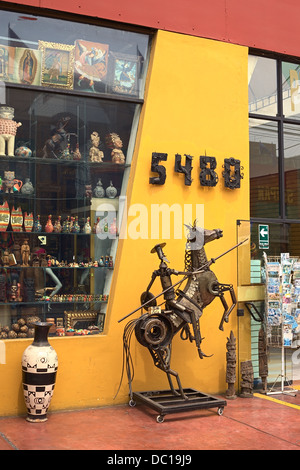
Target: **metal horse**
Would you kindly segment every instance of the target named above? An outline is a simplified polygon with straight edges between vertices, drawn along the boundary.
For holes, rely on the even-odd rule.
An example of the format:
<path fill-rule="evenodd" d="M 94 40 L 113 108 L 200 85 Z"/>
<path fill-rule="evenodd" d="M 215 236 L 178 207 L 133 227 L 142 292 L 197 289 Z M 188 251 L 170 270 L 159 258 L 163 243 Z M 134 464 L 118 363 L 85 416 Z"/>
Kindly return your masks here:
<path fill-rule="evenodd" d="M 212 230 L 200 229 L 195 224 L 188 226 L 188 233 L 185 254 L 185 271 L 177 271 L 168 267 L 168 261 L 163 251 L 165 243 L 156 245 L 150 253 L 157 253 L 160 260 L 159 269 L 153 272 L 150 283 L 141 297 L 142 306 L 147 312 L 136 319 L 132 320 L 125 326 L 123 338 L 124 356 L 129 384 L 130 396 L 132 396 L 133 367 L 130 352 L 130 340 L 133 330 L 139 343 L 148 349 L 154 361 L 154 365 L 166 373 L 172 393 L 186 399 L 178 373 L 170 368 L 172 338 L 180 331 L 181 339 L 195 342 L 200 358 L 207 357 L 201 349 L 202 336 L 201 338 L 199 321 L 203 313 L 203 309 L 217 297 L 221 299 L 224 310 L 220 324 L 218 329 L 223 330 L 223 322 L 228 322 L 228 318 L 236 303 L 236 299 L 232 284 L 220 284 L 216 276 L 210 268 L 215 259 L 207 260 L 204 245 L 223 236 L 220 229 Z M 155 297 L 150 290 L 157 276 L 161 279 L 162 293 Z M 171 280 L 171 275 L 184 275 L 183 279 L 173 285 Z M 156 300 L 160 295 L 164 296 L 165 309 L 158 306 Z M 226 291 L 230 292 L 232 304 L 229 308 L 224 295 Z M 182 282 L 187 279 L 186 286 L 182 290 L 174 288 Z M 177 380 L 178 390 L 173 387 L 172 376 Z M 140 308 L 120 320 L 122 321 Z"/>

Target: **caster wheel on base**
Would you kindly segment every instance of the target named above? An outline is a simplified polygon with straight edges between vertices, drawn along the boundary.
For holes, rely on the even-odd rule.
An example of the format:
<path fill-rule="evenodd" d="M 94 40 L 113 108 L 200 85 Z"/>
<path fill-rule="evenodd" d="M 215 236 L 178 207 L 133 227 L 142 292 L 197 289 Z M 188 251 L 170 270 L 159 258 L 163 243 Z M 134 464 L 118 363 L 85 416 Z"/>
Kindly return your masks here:
<path fill-rule="evenodd" d="M 157 422 L 159 423 L 163 423 L 164 421 L 164 416 L 160 415 L 158 415 L 156 419 Z"/>

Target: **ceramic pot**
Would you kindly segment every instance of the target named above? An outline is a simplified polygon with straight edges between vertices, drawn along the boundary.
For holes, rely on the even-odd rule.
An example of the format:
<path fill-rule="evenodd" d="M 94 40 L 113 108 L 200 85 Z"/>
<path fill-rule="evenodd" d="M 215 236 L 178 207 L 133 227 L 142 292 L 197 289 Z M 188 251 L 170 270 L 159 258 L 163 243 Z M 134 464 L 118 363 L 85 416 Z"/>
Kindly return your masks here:
<path fill-rule="evenodd" d="M 94 189 L 93 194 L 95 198 L 103 198 L 105 195 L 105 191 L 103 187 L 101 179 L 99 179 L 97 184 L 95 188 Z"/>
<path fill-rule="evenodd" d="M 112 181 L 110 181 L 110 185 L 106 188 L 106 195 L 107 197 L 112 199 L 116 197 L 117 195 L 117 190 L 113 185 Z"/>
<path fill-rule="evenodd" d="M 21 207 L 19 207 L 15 209 L 13 205 L 13 207 L 11 211 L 11 226 L 13 231 L 15 232 L 19 232 L 23 230 L 23 216 Z"/>
<path fill-rule="evenodd" d="M 2 188 L 5 193 L 10 193 L 19 192 L 23 185 L 22 181 L 15 178 L 15 172 L 13 171 L 4 171 L 4 177 L 2 181 Z"/>
<path fill-rule="evenodd" d="M 48 218 L 47 222 L 45 226 L 45 232 L 49 233 L 53 232 L 54 226 L 53 228 L 52 219 L 52 215 L 49 215 Z"/>
<path fill-rule="evenodd" d="M 27 421 L 32 422 L 43 422 L 47 420 L 47 412 L 53 395 L 53 391 L 55 386 L 58 363 L 57 353 L 48 341 L 48 336 L 49 330 L 52 324 L 45 322 L 36 322 L 34 339 L 33 343 L 26 348 L 22 357 L 22 377 L 24 397 L 27 410 Z"/>
<path fill-rule="evenodd" d="M 24 227 L 26 232 L 31 232 L 33 229 L 34 222 L 33 217 L 33 213 L 26 214 L 28 213 L 26 211 L 24 214 Z"/>
<path fill-rule="evenodd" d="M 5 201 L 4 204 L 0 205 L 0 232 L 6 231 L 10 220 L 10 211 L 9 206 L 7 201 Z"/>
<path fill-rule="evenodd" d="M 27 195 L 32 195 L 34 192 L 34 188 L 32 182 L 31 183 L 30 178 L 25 178 L 25 182 L 22 187 L 21 189 L 21 193 Z"/>
<path fill-rule="evenodd" d="M 25 146 L 21 146 L 16 149 L 15 154 L 18 157 L 31 157 L 32 155 L 32 150 Z"/>

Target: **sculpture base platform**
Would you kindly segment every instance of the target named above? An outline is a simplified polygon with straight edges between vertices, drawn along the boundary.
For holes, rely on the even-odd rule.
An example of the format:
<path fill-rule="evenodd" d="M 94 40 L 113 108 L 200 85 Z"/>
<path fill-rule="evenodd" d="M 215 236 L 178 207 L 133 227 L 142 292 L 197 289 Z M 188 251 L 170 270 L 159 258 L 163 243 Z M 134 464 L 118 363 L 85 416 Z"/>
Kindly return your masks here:
<path fill-rule="evenodd" d="M 221 416 L 226 405 L 227 404 L 225 400 L 212 396 L 190 388 L 183 389 L 185 395 L 188 399 L 184 399 L 181 395 L 178 396 L 173 394 L 171 390 L 150 391 L 142 392 L 133 392 L 132 397 L 129 403 L 130 406 L 135 406 L 136 402 L 142 403 L 159 412 L 159 414 L 156 419 L 158 423 L 164 422 L 164 416 L 168 414 L 183 412 L 201 409 L 217 408 L 217 413 Z"/>

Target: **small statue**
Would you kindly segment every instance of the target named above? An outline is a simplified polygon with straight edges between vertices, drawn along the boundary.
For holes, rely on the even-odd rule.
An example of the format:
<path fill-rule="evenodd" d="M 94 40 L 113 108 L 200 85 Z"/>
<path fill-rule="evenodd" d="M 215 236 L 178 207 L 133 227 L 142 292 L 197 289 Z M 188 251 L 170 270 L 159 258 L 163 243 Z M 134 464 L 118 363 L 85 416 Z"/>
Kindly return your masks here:
<path fill-rule="evenodd" d="M 85 224 L 83 228 L 83 232 L 87 234 L 89 234 L 93 231 L 92 230 L 90 223 L 90 217 L 89 218 L 88 216 Z"/>
<path fill-rule="evenodd" d="M 52 219 L 52 215 L 49 215 L 48 218 L 47 222 L 45 226 L 45 232 L 49 233 L 53 232 L 54 226 L 53 228 Z"/>
<path fill-rule="evenodd" d="M 57 159 L 61 158 L 63 151 L 67 148 L 68 140 L 68 135 L 65 129 L 68 124 L 70 120 L 70 117 L 62 117 L 58 122 L 55 129 L 54 133 L 46 142 L 43 148 L 42 158 L 53 158 Z"/>
<path fill-rule="evenodd" d="M 78 216 L 76 216 L 74 222 L 72 229 L 73 234 L 74 233 L 78 233 L 80 232 L 80 228 L 78 220 Z"/>
<path fill-rule="evenodd" d="M 6 155 L 5 148 L 7 142 L 7 156 L 14 156 L 15 138 L 17 132 L 17 128 L 23 124 L 13 120 L 14 116 L 14 108 L 9 106 L 1 105 L 0 108 L 0 155 Z"/>
<path fill-rule="evenodd" d="M 56 233 L 61 233 L 62 229 L 61 220 L 61 216 L 58 216 L 57 220 L 55 222 L 53 227 L 53 231 Z"/>
<path fill-rule="evenodd" d="M 250 360 L 248 361 L 241 362 L 241 375 L 242 379 L 241 384 L 241 390 L 240 397 L 245 398 L 252 398 L 253 396 L 253 383 L 254 377 L 252 361 Z"/>
<path fill-rule="evenodd" d="M 101 217 L 97 217 L 96 222 L 95 220 L 94 225 L 92 229 L 92 233 L 101 233 L 100 218 Z"/>
<path fill-rule="evenodd" d="M 22 300 L 20 293 L 20 283 L 16 283 L 18 282 L 14 279 L 12 282 L 11 287 L 10 285 L 9 300 L 11 302 L 18 302 Z"/>
<path fill-rule="evenodd" d="M 11 193 L 20 191 L 22 187 L 22 181 L 15 178 L 15 172 L 13 171 L 4 171 L 4 177 L 2 181 L 2 185 L 4 190 L 5 188 L 5 193 Z"/>
<path fill-rule="evenodd" d="M 103 151 L 99 150 L 100 138 L 100 137 L 97 131 L 92 132 L 92 133 L 90 137 L 90 148 L 89 153 L 90 161 L 93 162 L 102 162 L 104 157 Z"/>
<path fill-rule="evenodd" d="M 61 158 L 64 160 L 71 160 L 70 147 L 69 143 L 67 147 L 63 152 L 62 151 Z"/>
<path fill-rule="evenodd" d="M 70 233 L 70 216 L 67 216 L 67 219 L 63 222 L 62 229 L 62 233 Z"/>
<path fill-rule="evenodd" d="M 85 185 L 85 196 L 87 199 L 91 199 L 92 197 L 92 186 L 90 185 Z"/>
<path fill-rule="evenodd" d="M 73 160 L 77 160 L 75 161 L 81 160 L 81 154 L 79 149 L 79 145 L 77 142 L 75 149 L 72 154 L 73 156 Z"/>
<path fill-rule="evenodd" d="M 42 230 L 42 226 L 40 222 L 40 215 L 37 215 L 36 220 L 34 222 L 34 232 L 41 232 Z"/>
<path fill-rule="evenodd" d="M 9 258 L 9 252 L 6 248 L 3 253 L 2 259 L 2 263 L 4 267 L 8 267 L 10 265 Z"/>
<path fill-rule="evenodd" d="M 29 266 L 30 250 L 29 244 L 28 243 L 28 239 L 25 239 L 21 247 L 22 267 L 23 266 Z"/>
<path fill-rule="evenodd" d="M 227 349 L 226 358 L 227 362 L 226 375 L 226 383 L 228 384 L 228 388 L 226 392 L 226 399 L 233 399 L 237 398 L 234 385 L 236 380 L 236 339 L 234 336 L 233 331 L 231 331 L 226 345 Z"/>
<path fill-rule="evenodd" d="M 109 133 L 106 137 L 106 143 L 108 147 L 108 148 L 112 149 L 111 155 L 112 159 L 112 162 L 118 164 L 124 164 L 125 162 L 125 157 L 122 150 L 121 150 L 123 146 L 123 143 L 118 134 L 114 133 Z"/>
<path fill-rule="evenodd" d="M 69 229 L 69 233 L 73 232 L 73 228 L 75 220 L 75 219 L 72 215 L 70 218 Z"/>

